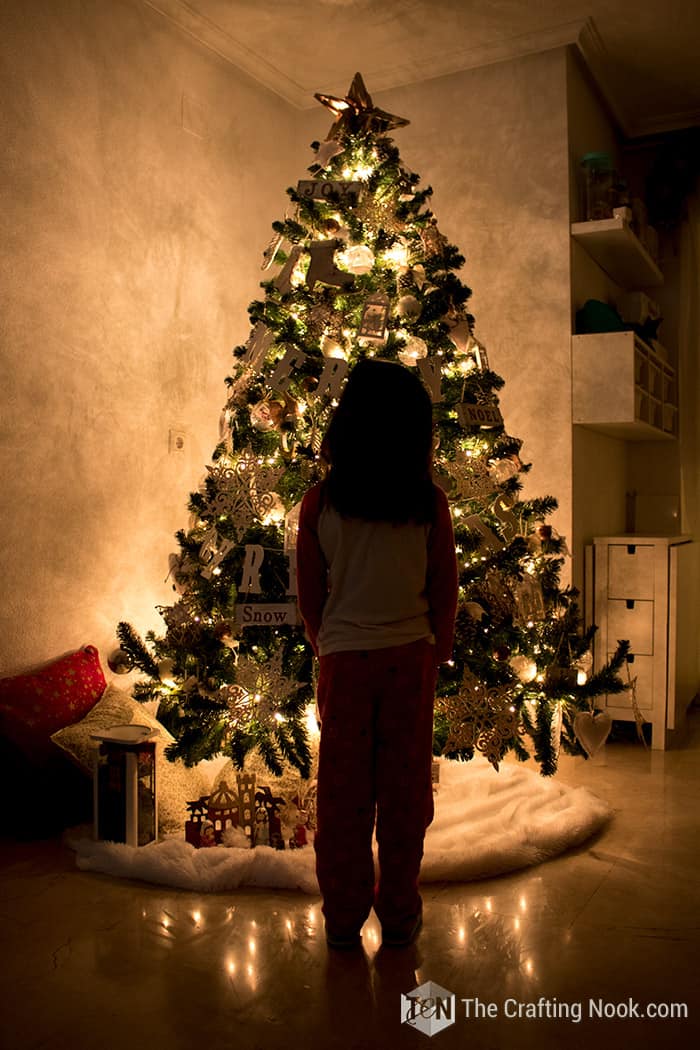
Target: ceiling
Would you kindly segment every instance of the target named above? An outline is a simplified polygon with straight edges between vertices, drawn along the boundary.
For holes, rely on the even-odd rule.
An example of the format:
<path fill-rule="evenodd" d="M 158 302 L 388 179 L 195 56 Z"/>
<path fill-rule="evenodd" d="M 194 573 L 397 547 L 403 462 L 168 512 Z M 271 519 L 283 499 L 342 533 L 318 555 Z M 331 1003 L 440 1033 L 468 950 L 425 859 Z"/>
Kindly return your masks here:
<path fill-rule="evenodd" d="M 372 93 L 568 44 L 577 46 L 602 90 L 624 133 L 631 138 L 700 124 L 700 3 L 696 0 L 272 0 L 144 0 L 206 46 L 300 109 L 314 106 L 314 91 L 344 95 L 356 70 L 360 70 Z"/>

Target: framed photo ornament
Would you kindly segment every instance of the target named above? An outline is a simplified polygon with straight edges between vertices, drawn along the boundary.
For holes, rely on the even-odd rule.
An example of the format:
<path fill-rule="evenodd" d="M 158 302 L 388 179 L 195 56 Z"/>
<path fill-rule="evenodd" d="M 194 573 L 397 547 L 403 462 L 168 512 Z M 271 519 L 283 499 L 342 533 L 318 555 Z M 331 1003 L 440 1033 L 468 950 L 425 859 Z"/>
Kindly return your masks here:
<path fill-rule="evenodd" d="M 390 301 L 388 296 L 383 293 L 376 293 L 369 297 L 365 302 L 357 335 L 361 339 L 371 343 L 382 344 L 386 342 L 388 334 L 388 324 L 390 309 Z"/>

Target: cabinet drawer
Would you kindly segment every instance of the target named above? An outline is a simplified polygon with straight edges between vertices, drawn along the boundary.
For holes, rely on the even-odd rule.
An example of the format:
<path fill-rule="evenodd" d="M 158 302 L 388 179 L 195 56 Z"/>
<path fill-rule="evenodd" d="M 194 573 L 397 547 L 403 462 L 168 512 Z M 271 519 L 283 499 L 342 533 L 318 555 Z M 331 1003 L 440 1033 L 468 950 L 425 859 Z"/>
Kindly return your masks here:
<path fill-rule="evenodd" d="M 636 680 L 635 691 L 638 707 L 643 711 L 651 711 L 654 706 L 653 699 L 654 695 L 653 680 L 654 658 L 650 656 L 635 655 L 635 659 L 629 666 L 630 677 Z M 629 710 L 632 714 L 632 693 L 631 689 L 619 694 L 606 695 L 606 706 L 620 710 Z M 627 671 L 623 668 L 621 675 L 623 681 L 627 681 Z M 608 652 L 608 660 L 612 658 L 614 652 Z"/>
<path fill-rule="evenodd" d="M 608 598 L 653 600 L 654 594 L 654 547 L 649 545 L 625 545 L 611 544 L 608 549 Z"/>
<path fill-rule="evenodd" d="M 608 600 L 607 605 L 607 631 L 608 647 L 617 640 L 626 639 L 630 641 L 632 653 L 643 655 L 651 655 L 653 651 L 654 604 L 650 601 L 622 600 Z"/>

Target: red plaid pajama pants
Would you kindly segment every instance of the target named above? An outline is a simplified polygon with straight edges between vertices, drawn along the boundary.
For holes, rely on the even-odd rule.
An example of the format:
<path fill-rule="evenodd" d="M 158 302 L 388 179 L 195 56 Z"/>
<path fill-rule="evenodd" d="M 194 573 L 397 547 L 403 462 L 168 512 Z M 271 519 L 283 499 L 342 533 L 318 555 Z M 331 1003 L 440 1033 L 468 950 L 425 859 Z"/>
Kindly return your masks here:
<path fill-rule="evenodd" d="M 421 909 L 418 881 L 425 831 L 434 816 L 431 774 L 434 694 L 436 681 L 435 647 L 424 639 L 405 645 L 373 650 L 335 652 L 321 657 L 318 696 L 321 727 L 317 797 L 316 866 L 327 926 L 337 934 L 352 934 L 360 929 L 373 906 L 384 929 L 399 932 L 410 929 Z M 372 848 L 375 814 L 380 874 L 376 884 Z"/>

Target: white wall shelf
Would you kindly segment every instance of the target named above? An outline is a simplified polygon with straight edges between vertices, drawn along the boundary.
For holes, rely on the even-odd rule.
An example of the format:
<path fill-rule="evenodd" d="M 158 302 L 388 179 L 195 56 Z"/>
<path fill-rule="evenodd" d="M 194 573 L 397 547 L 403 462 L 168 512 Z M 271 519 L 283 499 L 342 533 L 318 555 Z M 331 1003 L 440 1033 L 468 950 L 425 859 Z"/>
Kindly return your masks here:
<path fill-rule="evenodd" d="M 676 435 L 677 417 L 675 372 L 673 368 L 632 332 L 610 332 L 574 335 L 572 342 L 573 422 L 623 440 L 636 441 L 673 439 Z"/>
<path fill-rule="evenodd" d="M 571 234 L 593 260 L 619 285 L 624 288 L 639 289 L 663 284 L 663 276 L 657 264 L 628 224 L 621 218 L 615 218 L 574 223 L 571 227 Z"/>

